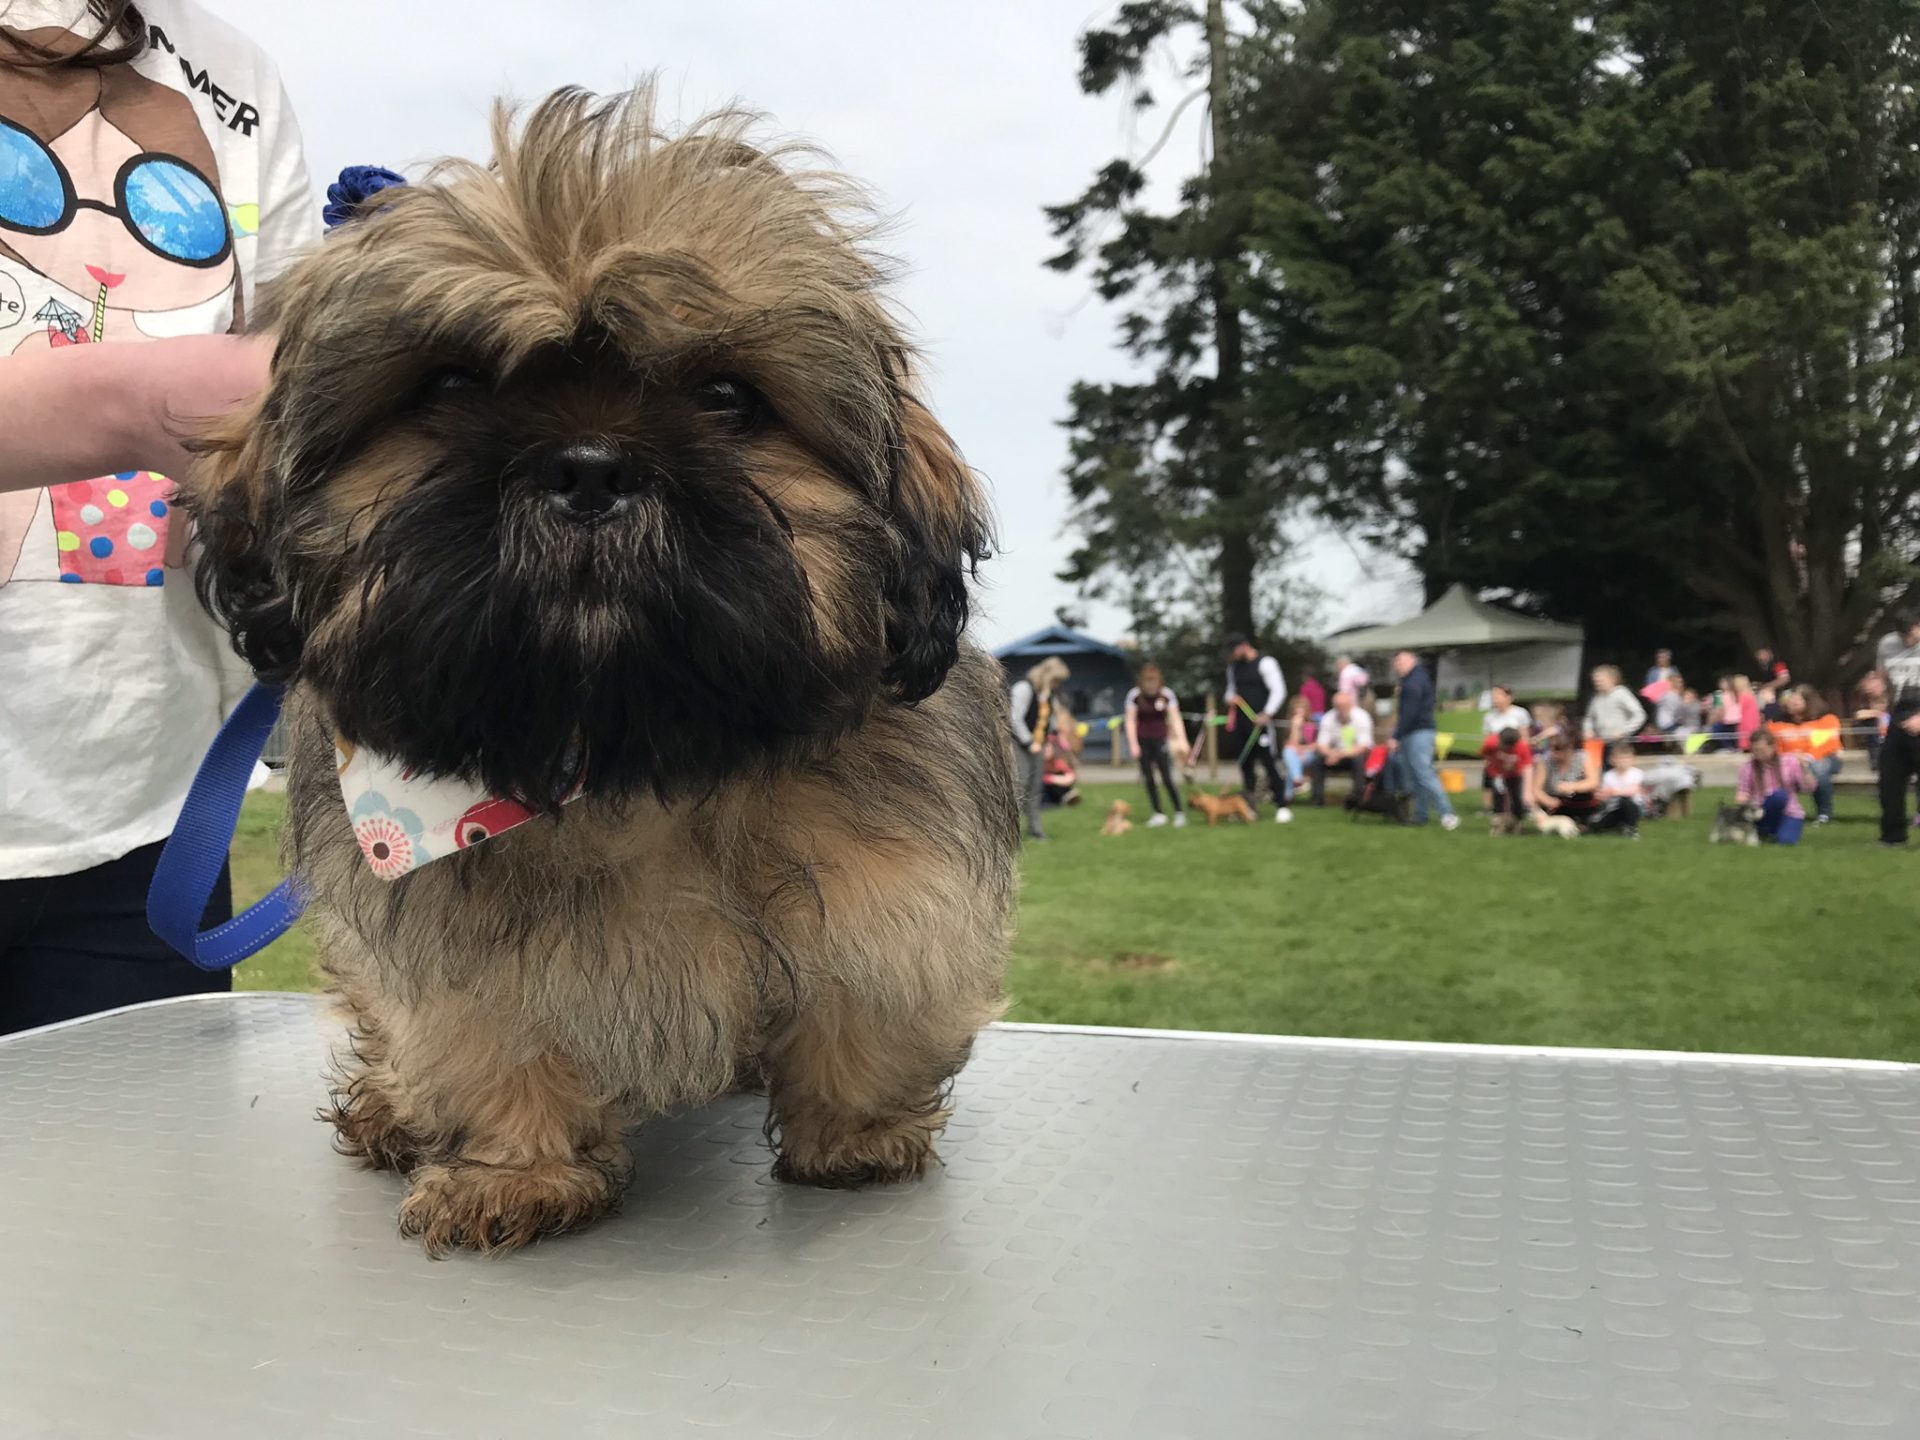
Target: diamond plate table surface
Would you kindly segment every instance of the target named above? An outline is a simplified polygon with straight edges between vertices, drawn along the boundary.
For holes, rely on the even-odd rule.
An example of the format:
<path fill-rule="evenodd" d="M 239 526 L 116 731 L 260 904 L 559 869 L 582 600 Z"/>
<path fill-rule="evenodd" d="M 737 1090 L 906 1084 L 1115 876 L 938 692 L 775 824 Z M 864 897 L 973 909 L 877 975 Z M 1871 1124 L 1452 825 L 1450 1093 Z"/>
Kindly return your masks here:
<path fill-rule="evenodd" d="M 944 1169 L 921 1184 L 871 1193 L 826 1193 L 771 1184 L 758 1099 L 734 1098 L 636 1131 L 636 1182 L 617 1218 L 504 1259 L 431 1261 L 394 1231 L 400 1183 L 340 1161 L 313 1119 L 332 1025 L 306 997 L 234 996 L 152 1005 L 0 1042 L 0 1437 L 885 1437 L 889 1440 L 1156 1437 L 1552 1437 L 1556 1440 L 1761 1440 L 1920 1435 L 1920 1072 L 1908 1067 L 995 1028 L 959 1081 Z"/>

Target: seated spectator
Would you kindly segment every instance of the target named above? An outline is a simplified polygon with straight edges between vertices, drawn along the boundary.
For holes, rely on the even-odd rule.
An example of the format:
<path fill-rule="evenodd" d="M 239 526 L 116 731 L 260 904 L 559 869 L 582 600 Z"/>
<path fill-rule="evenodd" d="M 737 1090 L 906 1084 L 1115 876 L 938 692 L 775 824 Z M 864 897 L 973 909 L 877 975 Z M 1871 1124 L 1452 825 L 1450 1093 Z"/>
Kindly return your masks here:
<path fill-rule="evenodd" d="M 1620 741 L 1609 749 L 1610 768 L 1604 773 L 1596 794 L 1600 807 L 1588 826 L 1593 833 L 1617 831 L 1627 838 L 1638 838 L 1638 827 L 1644 815 L 1647 791 L 1645 775 L 1636 765 L 1634 748 L 1630 742 Z"/>
<path fill-rule="evenodd" d="M 1752 738 L 1749 758 L 1741 769 L 1736 792 L 1737 803 L 1759 807 L 1761 816 L 1756 826 L 1762 841 L 1792 846 L 1800 840 L 1806 816 L 1797 796 L 1814 790 L 1814 782 L 1801 765 L 1797 755 L 1782 754 L 1771 730 L 1758 730 Z"/>
<path fill-rule="evenodd" d="M 1582 822 L 1591 817 L 1598 807 L 1598 782 L 1586 754 L 1573 735 L 1564 729 L 1557 729 L 1548 740 L 1545 753 L 1536 764 L 1532 794 L 1536 808 L 1551 815 L 1560 815 Z"/>
<path fill-rule="evenodd" d="M 1374 746 L 1374 719 L 1358 701 L 1354 691 L 1342 690 L 1336 693 L 1332 708 L 1319 726 L 1314 752 L 1307 766 L 1314 806 L 1324 806 L 1327 774 L 1336 771 L 1346 772 L 1358 782 L 1367 754 Z"/>
<path fill-rule="evenodd" d="M 1306 695 L 1298 694 L 1288 701 L 1286 714 L 1277 729 L 1281 747 L 1281 758 L 1289 789 L 1286 803 L 1291 803 L 1292 796 L 1304 782 L 1307 763 L 1314 756 L 1317 728 L 1310 714 L 1310 701 Z"/>
<path fill-rule="evenodd" d="M 1077 772 L 1064 748 L 1050 743 L 1047 748 L 1042 775 L 1042 798 L 1044 804 L 1066 806 L 1078 804 L 1083 798 L 1077 788 Z"/>
<path fill-rule="evenodd" d="M 1749 678 L 1740 674 L 1723 678 L 1714 708 L 1713 745 L 1709 748 L 1745 750 L 1752 735 L 1761 723 L 1760 709 Z"/>
<path fill-rule="evenodd" d="M 1533 809 L 1532 775 L 1535 755 L 1518 727 L 1508 727 L 1496 735 L 1489 735 L 1484 740 L 1482 750 L 1488 792 L 1493 813 L 1521 820 Z"/>
<path fill-rule="evenodd" d="M 1816 805 L 1816 824 L 1832 823 L 1835 779 L 1842 767 L 1841 720 L 1831 711 L 1812 719 L 1819 707 L 1819 696 L 1810 686 L 1802 685 L 1787 691 L 1781 701 L 1783 718 L 1768 726 L 1780 752 L 1795 757 L 1813 782 Z"/>
<path fill-rule="evenodd" d="M 1663 727 L 1672 738 L 1683 740 L 1706 729 L 1706 707 L 1702 698 L 1696 690 L 1677 682 L 1670 692 L 1672 724 Z"/>
<path fill-rule="evenodd" d="M 1483 715 L 1483 736 L 1497 736 L 1507 729 L 1516 729 L 1524 736 L 1530 732 L 1533 720 L 1528 710 L 1516 704 L 1511 686 L 1496 683 L 1491 688 L 1490 696 L 1491 704 Z"/>
<path fill-rule="evenodd" d="M 1327 699 L 1325 689 L 1315 673 L 1309 670 L 1305 673 L 1300 686 L 1300 694 L 1307 702 L 1309 719 L 1317 723 L 1327 708 Z"/>
<path fill-rule="evenodd" d="M 1682 678 L 1675 672 L 1661 683 L 1662 692 L 1655 700 L 1653 714 L 1653 727 L 1664 735 L 1673 735 L 1679 732 L 1681 725 L 1681 715 L 1685 692 Z"/>

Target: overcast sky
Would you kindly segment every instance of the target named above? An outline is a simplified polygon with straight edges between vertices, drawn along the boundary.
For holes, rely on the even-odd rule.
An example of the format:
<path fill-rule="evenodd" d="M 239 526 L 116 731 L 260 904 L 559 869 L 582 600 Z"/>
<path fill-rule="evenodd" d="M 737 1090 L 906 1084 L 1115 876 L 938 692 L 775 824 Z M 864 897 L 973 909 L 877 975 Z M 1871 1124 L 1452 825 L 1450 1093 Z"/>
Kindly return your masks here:
<path fill-rule="evenodd" d="M 1088 299 L 1086 282 L 1041 268 L 1053 246 L 1039 207 L 1076 196 L 1096 168 L 1118 155 L 1139 155 L 1158 135 L 1159 121 L 1132 119 L 1120 99 L 1083 97 L 1074 81 L 1078 32 L 1113 9 L 1090 0 L 980 0 L 966 5 L 874 0 L 736 0 L 700 5 L 629 0 L 435 0 L 202 0 L 262 44 L 279 64 L 301 122 L 317 187 L 351 163 L 378 163 L 401 169 L 445 154 L 484 155 L 488 106 L 498 94 L 532 99 L 566 83 L 611 91 L 658 71 L 669 115 L 687 118 L 734 100 L 767 114 L 777 130 L 814 139 L 871 188 L 896 225 L 888 246 L 908 267 L 901 296 L 923 346 L 934 407 L 991 486 L 1002 534 L 975 630 L 989 645 L 1044 625 L 1073 592 L 1054 578 L 1072 544 L 1064 526 L 1065 395 L 1072 381 L 1126 373 L 1112 346 L 1112 313 Z M 1401 566 L 1359 559 L 1337 537 L 1317 536 L 1300 545 L 1301 572 L 1331 593 L 1325 622 L 1393 620 L 1418 608 Z M 1169 187 L 1198 163 L 1198 105 L 1154 165 Z M 1090 628 L 1110 640 L 1124 631 L 1123 615 L 1094 606 Z M 1170 77 L 1156 92 L 1176 99 L 1178 82 Z"/>

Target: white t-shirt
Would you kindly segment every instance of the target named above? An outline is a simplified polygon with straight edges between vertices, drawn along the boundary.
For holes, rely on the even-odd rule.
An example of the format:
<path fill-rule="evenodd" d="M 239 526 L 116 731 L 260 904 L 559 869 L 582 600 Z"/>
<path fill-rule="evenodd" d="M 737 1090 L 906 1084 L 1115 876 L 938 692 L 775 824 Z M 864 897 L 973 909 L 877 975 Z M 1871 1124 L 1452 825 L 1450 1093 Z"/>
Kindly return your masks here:
<path fill-rule="evenodd" d="M 293 115 L 275 67 L 245 37 L 189 0 L 141 0 L 152 43 L 133 65 L 24 72 L 0 65 L 0 109 L 15 137 L 0 186 L 0 212 L 16 223 L 0 230 L 0 351 L 238 331 L 254 308 L 257 283 L 278 274 L 321 230 Z M 185 561 L 185 526 L 170 506 L 172 483 L 145 470 L 0 498 L 0 879 L 78 873 L 168 836 L 203 752 L 250 677 L 196 599 Z M 16 0 L 0 13 L 0 26 L 48 42 L 63 28 L 94 33 L 84 0 Z"/>
<path fill-rule="evenodd" d="M 1496 736 L 1507 728 L 1518 729 L 1523 739 L 1527 736 L 1532 720 L 1530 713 L 1525 707 L 1513 705 L 1504 710 L 1488 710 L 1483 716 L 1483 734 Z"/>
<path fill-rule="evenodd" d="M 1336 710 L 1330 710 L 1323 716 L 1318 733 L 1319 740 L 1331 751 L 1357 750 L 1364 751 L 1373 746 L 1374 729 L 1372 717 L 1361 706 L 1355 705 L 1350 715 L 1343 721 Z"/>
<path fill-rule="evenodd" d="M 1635 795 L 1643 791 L 1646 783 L 1644 773 L 1639 767 L 1630 767 L 1625 770 L 1610 768 L 1603 775 L 1600 789 L 1617 794 Z"/>
<path fill-rule="evenodd" d="M 1877 660 L 1880 668 L 1886 672 L 1889 704 L 1894 711 L 1908 711 L 1920 706 L 1920 645 L 1910 646 L 1899 632 L 1888 632 L 1881 640 L 1877 648 Z"/>

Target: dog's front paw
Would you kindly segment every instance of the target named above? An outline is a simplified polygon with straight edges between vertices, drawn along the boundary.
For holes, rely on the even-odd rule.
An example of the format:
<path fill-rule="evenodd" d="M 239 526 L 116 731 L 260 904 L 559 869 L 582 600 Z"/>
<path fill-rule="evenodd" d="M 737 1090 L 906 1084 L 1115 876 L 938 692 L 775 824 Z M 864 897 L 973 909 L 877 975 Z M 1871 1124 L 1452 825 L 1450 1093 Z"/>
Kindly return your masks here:
<path fill-rule="evenodd" d="M 782 1122 L 773 1176 L 778 1181 L 838 1189 L 855 1189 L 919 1178 L 935 1160 L 934 1139 L 944 1127 L 949 1112 L 942 1106 L 865 1124 Z"/>
<path fill-rule="evenodd" d="M 318 1112 L 318 1118 L 335 1126 L 334 1148 L 339 1152 L 374 1170 L 410 1171 L 421 1157 L 422 1144 L 400 1120 L 390 1099 L 363 1075 L 334 1086 L 331 1106 Z"/>
<path fill-rule="evenodd" d="M 624 1158 L 612 1154 L 514 1167 L 463 1161 L 425 1165 L 413 1174 L 410 1191 L 400 1210 L 401 1233 L 419 1239 L 430 1256 L 441 1258 L 456 1248 L 492 1253 L 516 1249 L 538 1239 L 580 1227 L 614 1207 L 625 1178 Z"/>

